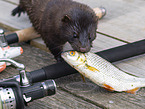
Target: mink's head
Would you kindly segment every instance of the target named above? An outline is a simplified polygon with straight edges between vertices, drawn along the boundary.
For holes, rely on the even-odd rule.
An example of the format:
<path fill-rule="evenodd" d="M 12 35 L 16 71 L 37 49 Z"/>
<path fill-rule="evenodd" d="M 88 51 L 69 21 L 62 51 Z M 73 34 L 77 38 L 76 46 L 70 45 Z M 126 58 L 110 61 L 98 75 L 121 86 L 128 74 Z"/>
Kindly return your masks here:
<path fill-rule="evenodd" d="M 71 45 L 74 50 L 81 52 L 89 52 L 92 46 L 92 42 L 96 37 L 96 32 L 98 20 L 98 18 L 92 10 L 89 10 L 79 9 L 76 8 L 71 11 L 70 12 L 70 13 L 64 15 L 62 19 L 62 28 L 61 28 L 63 31 L 63 35 L 65 35 L 65 39 L 67 39 L 67 40 Z M 86 8 L 88 8 L 87 6 Z"/>

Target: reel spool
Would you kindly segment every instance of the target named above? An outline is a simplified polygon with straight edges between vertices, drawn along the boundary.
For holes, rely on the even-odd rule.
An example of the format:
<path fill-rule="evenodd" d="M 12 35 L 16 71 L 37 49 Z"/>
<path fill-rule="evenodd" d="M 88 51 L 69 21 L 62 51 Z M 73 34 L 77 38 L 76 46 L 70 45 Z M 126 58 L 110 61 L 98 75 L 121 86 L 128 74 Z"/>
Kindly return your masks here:
<path fill-rule="evenodd" d="M 15 109 L 16 105 L 16 101 L 14 93 L 12 89 L 13 88 L 4 88 L 0 87 L 0 109 Z"/>

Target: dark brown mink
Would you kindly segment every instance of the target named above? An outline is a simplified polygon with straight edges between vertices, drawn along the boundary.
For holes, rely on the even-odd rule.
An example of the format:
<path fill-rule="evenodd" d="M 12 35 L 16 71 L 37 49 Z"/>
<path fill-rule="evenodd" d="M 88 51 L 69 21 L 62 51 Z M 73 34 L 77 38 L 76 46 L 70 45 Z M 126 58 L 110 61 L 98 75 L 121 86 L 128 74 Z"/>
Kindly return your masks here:
<path fill-rule="evenodd" d="M 89 52 L 92 46 L 92 42 L 96 37 L 96 32 L 98 20 L 98 17 L 97 17 L 92 9 L 86 5 L 70 0 L 20 0 L 20 3 L 17 8 L 16 8 L 11 12 L 14 17 L 17 13 L 19 17 L 20 16 L 22 12 L 27 12 L 27 13 L 32 24 L 36 31 L 39 33 L 49 49 L 56 59 L 57 61 L 61 61 L 61 54 L 63 47 L 63 45 L 67 42 L 69 42 L 73 49 L 80 52 Z"/>

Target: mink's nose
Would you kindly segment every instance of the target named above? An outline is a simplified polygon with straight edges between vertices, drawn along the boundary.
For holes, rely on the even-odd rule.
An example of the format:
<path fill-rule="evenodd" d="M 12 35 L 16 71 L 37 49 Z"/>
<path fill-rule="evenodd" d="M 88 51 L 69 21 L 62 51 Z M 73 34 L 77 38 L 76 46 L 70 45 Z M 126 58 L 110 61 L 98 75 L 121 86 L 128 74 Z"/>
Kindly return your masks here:
<path fill-rule="evenodd" d="M 80 48 L 80 52 L 86 52 L 86 48 Z"/>

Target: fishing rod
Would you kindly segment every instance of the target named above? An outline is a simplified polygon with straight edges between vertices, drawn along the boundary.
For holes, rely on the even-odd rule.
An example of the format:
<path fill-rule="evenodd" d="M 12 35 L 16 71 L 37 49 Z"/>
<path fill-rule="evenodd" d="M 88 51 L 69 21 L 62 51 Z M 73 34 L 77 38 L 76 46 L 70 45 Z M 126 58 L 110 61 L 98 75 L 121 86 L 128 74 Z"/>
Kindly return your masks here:
<path fill-rule="evenodd" d="M 113 62 L 119 61 L 124 59 L 139 55 L 144 54 L 145 52 L 145 39 L 143 40 L 127 44 L 113 48 L 101 51 L 96 53 L 97 54 L 108 61 L 112 63 Z M 31 81 L 33 83 L 49 79 L 55 79 L 65 76 L 70 75 L 75 73 L 79 73 L 77 71 L 65 62 L 61 62 L 48 66 L 42 68 L 31 72 L 26 72 L 26 74 L 29 79 L 29 81 Z M 16 80 L 14 77 L 13 80 L 14 78 L 16 82 Z"/>
<path fill-rule="evenodd" d="M 40 37 L 40 35 L 35 31 L 33 27 L 29 27 L 31 28 L 28 28 L 20 30 L 14 31 L 13 33 L 7 34 L 6 33 L 5 38 L 8 44 L 14 44 L 12 43 L 22 42 L 34 39 L 35 38 Z"/>
<path fill-rule="evenodd" d="M 97 54 L 108 61 L 112 63 L 113 62 L 119 61 L 125 59 L 136 56 L 140 55 L 145 53 L 145 39 L 143 40 L 127 44 L 113 48 L 102 51 L 95 53 Z M 41 69 L 40 69 L 30 72 L 27 73 L 31 79 L 31 81 L 35 82 L 43 80 L 51 79 L 55 79 L 72 74 L 77 73 L 78 73 L 77 71 L 65 62 L 61 62 L 48 66 L 44 67 Z"/>

